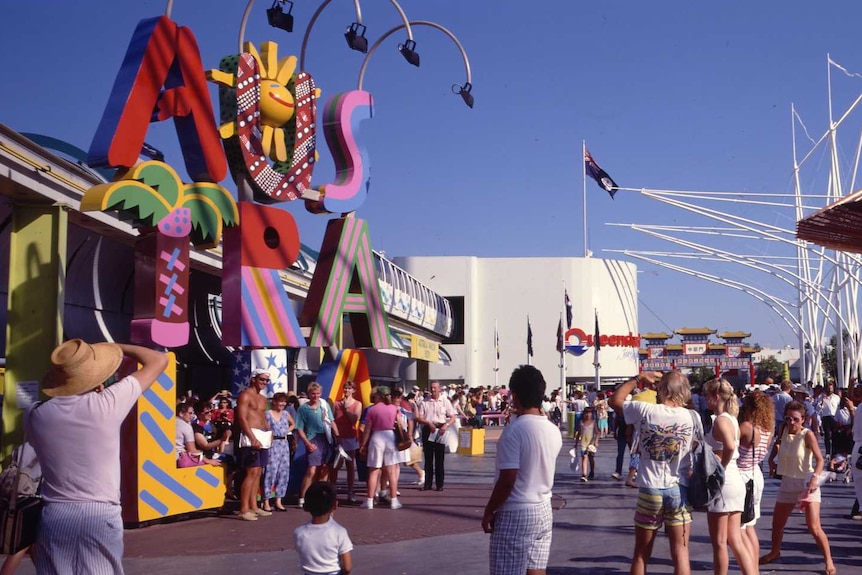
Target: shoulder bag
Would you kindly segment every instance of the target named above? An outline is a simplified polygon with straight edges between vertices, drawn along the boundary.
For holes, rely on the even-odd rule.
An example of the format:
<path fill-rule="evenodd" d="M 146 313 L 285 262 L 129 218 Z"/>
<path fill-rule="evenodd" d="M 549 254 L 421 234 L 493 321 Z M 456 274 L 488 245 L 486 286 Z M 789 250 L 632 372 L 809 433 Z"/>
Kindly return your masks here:
<path fill-rule="evenodd" d="M 691 506 L 696 509 L 706 508 L 719 497 L 724 483 L 724 469 L 721 463 L 711 449 L 706 444 L 702 430 L 694 420 L 695 412 L 689 410 L 692 417 L 693 430 L 697 430 L 697 435 L 694 439 L 698 444 L 692 447 L 690 453 L 692 464 L 692 475 L 689 480 L 688 499 Z"/>
<path fill-rule="evenodd" d="M 746 491 L 743 510 L 741 516 L 741 524 L 747 524 L 755 519 L 754 488 L 754 482 L 753 478 L 746 481 Z M 753 425 L 753 434 L 752 443 L 750 451 L 751 455 L 752 465 L 754 465 L 755 455 L 755 450 L 759 442 L 759 431 L 757 427 Z"/>
<path fill-rule="evenodd" d="M 396 416 L 393 428 L 397 450 L 402 451 L 410 448 L 412 444 L 412 441 L 407 432 L 400 423 L 402 416 L 399 412 Z"/>

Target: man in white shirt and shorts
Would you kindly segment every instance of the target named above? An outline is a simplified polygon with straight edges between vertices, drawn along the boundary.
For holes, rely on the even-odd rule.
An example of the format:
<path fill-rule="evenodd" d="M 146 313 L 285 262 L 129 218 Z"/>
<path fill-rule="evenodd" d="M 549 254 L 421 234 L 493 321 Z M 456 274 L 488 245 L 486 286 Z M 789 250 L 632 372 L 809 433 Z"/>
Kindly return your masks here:
<path fill-rule="evenodd" d="M 490 575 L 544 575 L 546 571 L 552 536 L 552 518 L 551 501 L 556 459 L 562 447 L 561 431 L 540 412 L 546 384 L 541 372 L 533 366 L 523 365 L 513 371 L 509 384 L 512 403 L 520 416 L 505 428 L 497 444 L 496 468 L 497 479 L 483 515 L 482 526 L 484 531 L 491 534 L 490 549 Z"/>

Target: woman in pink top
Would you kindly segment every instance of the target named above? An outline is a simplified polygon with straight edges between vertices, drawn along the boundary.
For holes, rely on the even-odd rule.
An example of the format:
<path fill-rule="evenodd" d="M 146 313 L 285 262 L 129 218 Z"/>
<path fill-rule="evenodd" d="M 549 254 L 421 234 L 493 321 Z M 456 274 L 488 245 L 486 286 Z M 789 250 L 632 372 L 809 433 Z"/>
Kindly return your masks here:
<path fill-rule="evenodd" d="M 398 490 L 396 469 L 400 461 L 393 430 L 396 418 L 399 414 L 399 407 L 392 403 L 391 392 L 387 386 L 378 386 L 376 390 L 381 401 L 370 408 L 367 414 L 361 442 L 360 453 L 366 457 L 368 470 L 367 486 L 368 490 L 366 500 L 360 507 L 364 509 L 373 509 L 373 500 L 380 478 L 381 470 L 385 465 L 390 482 L 389 491 L 393 496 L 390 503 L 391 509 L 398 509 L 402 507 L 397 497 Z"/>

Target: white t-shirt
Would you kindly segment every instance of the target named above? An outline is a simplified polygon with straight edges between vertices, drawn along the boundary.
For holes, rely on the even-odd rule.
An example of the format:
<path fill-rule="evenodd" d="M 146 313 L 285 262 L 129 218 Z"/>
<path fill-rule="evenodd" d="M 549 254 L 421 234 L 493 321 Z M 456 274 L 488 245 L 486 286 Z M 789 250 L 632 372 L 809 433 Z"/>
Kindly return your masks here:
<path fill-rule="evenodd" d="M 623 412 L 626 423 L 632 423 L 639 438 L 638 450 L 640 454 L 640 461 L 638 471 L 638 485 L 647 488 L 665 489 L 680 484 L 687 485 L 690 466 L 689 454 L 693 437 L 693 427 L 699 418 L 691 416 L 693 412 L 685 408 L 675 408 L 660 404 L 653 404 L 640 401 L 630 401 L 623 404 Z"/>
<path fill-rule="evenodd" d="M 540 415 L 522 415 L 505 427 L 497 445 L 495 481 L 501 469 L 517 469 L 516 482 L 510 495 L 500 509 L 509 510 L 527 507 L 545 502 L 551 498 L 557 457 L 562 447 L 562 439 L 559 429 L 545 417 Z"/>
<path fill-rule="evenodd" d="M 577 413 L 582 413 L 587 406 L 586 400 L 580 398 L 574 400 L 572 404 L 573 410 Z"/>
<path fill-rule="evenodd" d="M 820 413 L 821 417 L 825 417 L 830 416 L 834 417 L 839 408 L 840 402 L 840 398 L 836 393 L 827 395 L 825 394 L 821 395 L 820 404 L 821 402 Z"/>
<path fill-rule="evenodd" d="M 178 416 L 176 418 L 176 426 L 175 445 L 177 454 L 187 451 L 186 446 L 188 442 L 195 442 L 193 427 L 190 424 Z"/>
<path fill-rule="evenodd" d="M 48 502 L 100 502 L 120 505 L 120 425 L 141 394 L 141 386 L 134 377 L 128 376 L 100 393 L 91 392 L 80 395 L 53 398 L 25 414 L 24 422 L 27 438 L 37 453 L 43 472 L 42 496 Z"/>
<path fill-rule="evenodd" d="M 299 556 L 300 566 L 304 573 L 331 573 L 340 571 L 339 556 L 352 550 L 353 546 L 346 529 L 331 518 L 326 523 L 320 524 L 307 523 L 296 528 L 293 535 L 296 550 Z"/>

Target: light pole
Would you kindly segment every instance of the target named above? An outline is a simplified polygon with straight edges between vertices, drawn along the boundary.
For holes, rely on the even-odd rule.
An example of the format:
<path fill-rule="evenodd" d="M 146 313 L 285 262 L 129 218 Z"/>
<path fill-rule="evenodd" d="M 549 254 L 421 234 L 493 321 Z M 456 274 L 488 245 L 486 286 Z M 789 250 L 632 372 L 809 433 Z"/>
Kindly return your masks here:
<path fill-rule="evenodd" d="M 446 28 L 434 22 L 428 21 L 411 21 L 409 24 L 413 26 L 425 26 L 430 27 L 442 32 L 452 40 L 458 49 L 463 61 L 466 73 L 466 80 L 464 85 L 453 84 L 453 92 L 461 96 L 467 106 L 473 107 L 474 99 L 472 95 L 472 74 L 468 56 L 462 45 L 456 36 Z M 381 43 L 394 33 L 405 27 L 405 23 L 391 29 L 381 35 L 369 50 L 361 66 L 358 79 L 357 87 L 358 91 L 363 89 L 364 78 L 370 59 Z M 398 49 L 402 49 L 401 45 Z"/>

